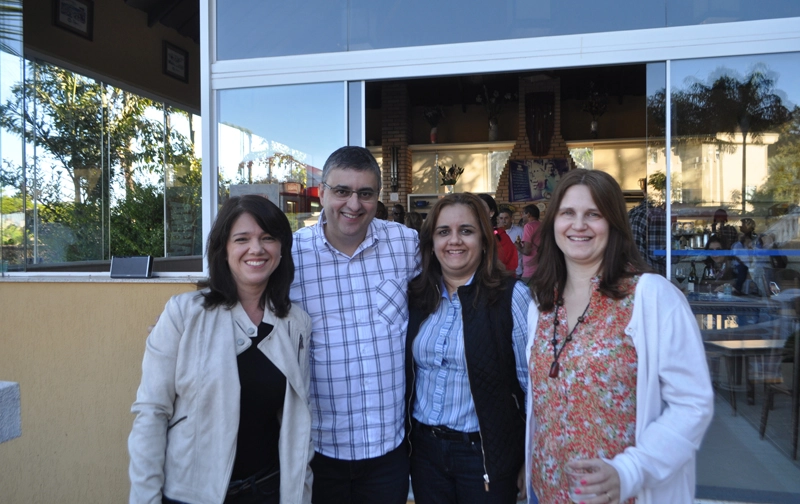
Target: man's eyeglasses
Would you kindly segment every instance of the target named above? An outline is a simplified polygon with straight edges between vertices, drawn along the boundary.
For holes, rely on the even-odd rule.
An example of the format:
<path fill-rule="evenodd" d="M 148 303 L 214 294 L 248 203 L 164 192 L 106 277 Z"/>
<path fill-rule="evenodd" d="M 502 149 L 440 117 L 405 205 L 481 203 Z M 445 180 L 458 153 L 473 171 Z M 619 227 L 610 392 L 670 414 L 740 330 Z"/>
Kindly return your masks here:
<path fill-rule="evenodd" d="M 349 200 L 353 193 L 357 194 L 359 200 L 363 202 L 370 202 L 375 200 L 377 192 L 370 190 L 353 190 L 339 186 L 333 187 L 323 182 L 322 185 L 329 190 L 330 190 L 335 198 L 341 200 Z"/>

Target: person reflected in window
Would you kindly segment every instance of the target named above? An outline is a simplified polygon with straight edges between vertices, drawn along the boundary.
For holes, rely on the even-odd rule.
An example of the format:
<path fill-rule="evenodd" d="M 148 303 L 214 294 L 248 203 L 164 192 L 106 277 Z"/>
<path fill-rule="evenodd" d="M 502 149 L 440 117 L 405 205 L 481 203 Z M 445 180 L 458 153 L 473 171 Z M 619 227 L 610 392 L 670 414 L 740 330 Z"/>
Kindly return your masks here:
<path fill-rule="evenodd" d="M 295 270 L 291 252 L 293 239 L 290 224 L 282 211 L 263 196 L 249 195 L 228 199 L 220 210 L 208 238 L 207 251 L 209 277 L 204 290 L 172 296 L 147 339 L 142 368 L 142 378 L 132 410 L 136 415 L 128 442 L 130 457 L 130 503 L 165 503 L 290 504 L 311 502 L 312 480 L 310 461 L 315 452 L 311 443 L 311 414 L 308 401 L 310 317 L 297 305 L 290 302 L 289 291 Z"/>
<path fill-rule="evenodd" d="M 664 251 L 666 246 L 666 214 L 662 205 L 656 205 L 648 198 L 647 187 L 647 178 L 643 178 L 638 181 L 643 195 L 643 201 L 627 213 L 634 240 L 641 256 L 652 269 L 662 275 L 666 275 L 666 255 L 658 255 L 655 251 Z"/>
<path fill-rule="evenodd" d="M 524 352 L 527 333 L 526 316 L 531 299 L 528 287 L 515 280 L 513 271 L 506 271 L 497 259 L 498 243 L 482 201 L 471 193 L 449 194 L 435 203 L 422 228 L 420 242 L 423 271 L 409 286 L 409 317 L 406 352 L 407 394 L 412 483 L 417 504 L 462 503 L 513 503 L 527 494 L 522 475 L 524 444 L 524 390 L 527 386 L 527 369 Z"/>
<path fill-rule="evenodd" d="M 589 503 L 694 503 L 696 454 L 713 414 L 714 397 L 699 327 L 685 296 L 663 276 L 654 274 L 641 258 L 629 227 L 622 190 L 610 174 L 597 170 L 574 169 L 561 177 L 541 226 L 540 266 L 530 282 L 534 298 L 528 315 L 530 388 L 528 394 L 527 474 L 541 503 L 570 503 L 570 491 L 579 490 Z M 571 486 L 566 469 L 588 471 L 578 486 Z"/>
<path fill-rule="evenodd" d="M 727 244 L 727 248 L 729 248 L 738 241 L 738 232 L 734 226 L 727 224 L 728 220 L 728 216 L 726 210 L 720 208 L 714 212 L 714 219 L 711 232 L 719 236 L 722 241 L 722 243 Z"/>
<path fill-rule="evenodd" d="M 701 291 L 710 292 L 723 292 L 726 285 L 731 285 L 731 290 L 737 293 L 733 287 L 736 277 L 736 273 L 731 256 L 713 254 L 715 255 L 708 255 L 704 261 L 704 269 L 700 279 Z M 728 249 L 720 236 L 713 234 L 709 236 L 704 250 L 715 251 L 723 251 Z"/>

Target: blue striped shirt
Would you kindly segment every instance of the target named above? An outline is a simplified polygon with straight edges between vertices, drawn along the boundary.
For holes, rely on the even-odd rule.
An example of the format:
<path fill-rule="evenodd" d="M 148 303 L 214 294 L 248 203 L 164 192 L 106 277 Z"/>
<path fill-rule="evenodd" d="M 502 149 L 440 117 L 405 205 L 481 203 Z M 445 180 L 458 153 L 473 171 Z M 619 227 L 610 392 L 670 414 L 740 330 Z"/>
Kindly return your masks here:
<path fill-rule="evenodd" d="M 480 429 L 469 385 L 463 335 L 462 308 L 457 292 L 450 297 L 443 283 L 440 287 L 442 299 L 437 309 L 421 324 L 419 332 L 413 343 L 412 351 L 416 369 L 416 397 L 413 408 L 413 417 L 424 424 L 438 426 L 443 425 L 461 432 L 475 432 Z M 528 287 L 521 282 L 515 282 L 512 298 L 512 315 L 514 324 L 511 343 L 514 351 L 518 378 L 523 391 L 527 391 L 528 369 L 525 357 L 525 350 L 527 339 L 527 313 L 531 298 Z"/>
<path fill-rule="evenodd" d="M 297 231 L 294 236 L 292 253 L 296 269 L 290 295 L 312 318 L 312 332 L 310 341 L 312 433 L 316 451 L 330 457 L 342 460 L 359 460 L 381 456 L 399 446 L 404 436 L 404 403 L 405 381 L 404 371 L 405 337 L 408 322 L 407 285 L 420 271 L 417 233 L 401 224 L 374 219 L 370 224 L 365 239 L 351 257 L 337 250 L 324 238 L 324 211 L 317 224 Z"/>

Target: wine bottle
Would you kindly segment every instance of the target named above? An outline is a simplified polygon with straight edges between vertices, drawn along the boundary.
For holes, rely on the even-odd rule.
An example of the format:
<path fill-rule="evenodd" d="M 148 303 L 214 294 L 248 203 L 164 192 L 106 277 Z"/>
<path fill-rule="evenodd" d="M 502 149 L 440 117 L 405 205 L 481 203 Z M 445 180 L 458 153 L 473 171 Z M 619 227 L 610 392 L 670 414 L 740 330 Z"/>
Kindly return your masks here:
<path fill-rule="evenodd" d="M 691 266 L 688 278 L 687 279 L 687 292 L 692 293 L 696 291 L 696 286 L 698 282 L 698 278 L 696 272 L 695 261 L 691 261 Z"/>

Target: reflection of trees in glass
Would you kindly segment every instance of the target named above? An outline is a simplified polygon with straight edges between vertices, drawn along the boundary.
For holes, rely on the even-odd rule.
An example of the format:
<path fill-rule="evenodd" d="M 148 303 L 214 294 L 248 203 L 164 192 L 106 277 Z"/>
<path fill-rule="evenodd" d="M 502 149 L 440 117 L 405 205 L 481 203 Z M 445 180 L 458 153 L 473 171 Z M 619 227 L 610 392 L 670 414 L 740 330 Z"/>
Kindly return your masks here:
<path fill-rule="evenodd" d="M 21 0 L 0 0 L 0 51 L 12 54 L 17 56 L 21 56 L 22 31 L 22 4 Z"/>
<path fill-rule="evenodd" d="M 764 65 L 758 64 L 744 77 L 737 76 L 735 72 L 724 68 L 717 69 L 709 78 L 710 84 L 694 80 L 684 88 L 672 92 L 673 129 L 674 141 L 696 141 L 715 144 L 730 153 L 735 147 L 736 137 L 741 134 L 742 162 L 742 212 L 746 210 L 747 197 L 746 192 L 746 154 L 747 142 L 760 143 L 763 133 L 777 129 L 788 119 L 789 113 L 775 87 L 777 76 Z M 661 90 L 648 99 L 648 109 L 654 121 L 651 125 L 663 131 L 666 122 L 665 91 Z M 726 134 L 727 140 L 719 137 L 718 133 Z"/>
<path fill-rule="evenodd" d="M 37 150 L 34 166 L 24 178 L 21 171 L 8 181 L 20 194 L 30 194 L 37 203 L 37 216 L 30 214 L 31 206 L 27 207 L 26 221 L 29 231 L 35 229 L 38 236 L 38 262 L 106 259 L 111 255 L 164 255 L 164 164 L 167 159 L 171 166 L 185 167 L 182 177 L 199 168 L 190 140 L 165 124 L 163 106 L 153 101 L 53 66 L 30 63 L 33 80 L 13 85 L 8 101 L 0 106 L 0 126 L 34 144 Z M 190 189 L 186 196 L 188 203 L 199 207 L 199 187 L 196 194 Z"/>
<path fill-rule="evenodd" d="M 266 184 L 285 182 L 299 182 L 305 185 L 307 180 L 307 176 L 308 166 L 297 159 L 291 154 L 279 152 L 275 152 L 268 156 L 261 154 L 255 154 L 259 157 L 246 161 L 240 162 L 238 166 L 238 183 L 251 184 L 255 183 Z M 256 168 L 256 173 L 260 172 L 266 175 L 262 177 L 254 176 L 254 168 Z M 261 170 L 257 170 L 260 166 Z"/>
<path fill-rule="evenodd" d="M 756 192 L 754 196 L 755 200 L 764 201 L 769 203 L 778 202 L 786 202 L 800 205 L 800 107 L 795 106 L 790 115 L 790 119 L 778 130 L 779 140 L 774 146 L 775 154 L 770 156 L 768 164 L 768 177 L 766 181 Z"/>

